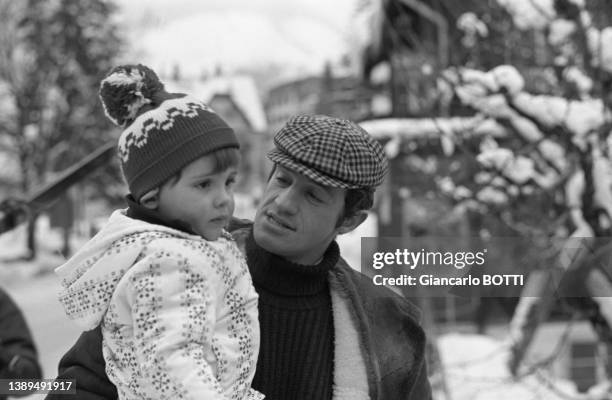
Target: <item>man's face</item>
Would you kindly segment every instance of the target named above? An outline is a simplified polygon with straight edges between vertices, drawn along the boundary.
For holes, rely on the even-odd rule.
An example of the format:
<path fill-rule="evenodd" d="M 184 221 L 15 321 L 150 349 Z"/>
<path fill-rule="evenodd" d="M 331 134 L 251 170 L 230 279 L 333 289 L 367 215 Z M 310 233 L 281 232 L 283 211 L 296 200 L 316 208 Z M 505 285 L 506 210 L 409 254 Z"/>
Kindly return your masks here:
<path fill-rule="evenodd" d="M 160 188 L 158 210 L 163 217 L 171 221 L 178 220 L 190 226 L 193 231 L 208 240 L 216 240 L 234 212 L 233 184 L 237 173 L 236 168 L 232 167 L 216 173 L 214 157 L 210 155 L 206 155 L 189 164 L 181 171 L 181 175 L 178 181 L 171 179 Z"/>
<path fill-rule="evenodd" d="M 343 211 L 345 193 L 344 189 L 323 186 L 300 174 L 278 165 L 268 183 L 260 206 L 256 214 L 254 224 L 254 237 L 257 244 L 270 252 L 289 260 L 301 264 L 312 264 L 318 261 L 338 232 L 336 225 Z"/>

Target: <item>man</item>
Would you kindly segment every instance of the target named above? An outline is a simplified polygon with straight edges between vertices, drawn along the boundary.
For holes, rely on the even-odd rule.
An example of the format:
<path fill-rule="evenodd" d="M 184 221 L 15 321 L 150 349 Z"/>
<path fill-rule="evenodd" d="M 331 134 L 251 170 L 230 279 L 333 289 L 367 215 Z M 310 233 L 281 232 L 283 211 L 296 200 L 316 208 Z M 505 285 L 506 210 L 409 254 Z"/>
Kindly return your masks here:
<path fill-rule="evenodd" d="M 304 115 L 291 118 L 275 137 L 275 148 L 267 155 L 275 164 L 253 224 L 235 221 L 230 230 L 244 253 L 259 297 L 259 314 L 261 333 L 261 347 L 252 387 L 266 395 L 266 399 L 327 399 L 418 400 L 431 398 L 424 358 L 425 336 L 416 320 L 418 311 L 406 300 L 386 289 L 374 286 L 368 278 L 352 270 L 340 256 L 335 236 L 351 231 L 364 221 L 372 204 L 375 187 L 381 183 L 388 169 L 387 161 L 379 144 L 353 122 L 329 117 Z M 84 333 L 59 363 L 59 378 L 76 378 L 79 399 L 115 399 L 117 393 L 105 376 L 99 329 Z"/>

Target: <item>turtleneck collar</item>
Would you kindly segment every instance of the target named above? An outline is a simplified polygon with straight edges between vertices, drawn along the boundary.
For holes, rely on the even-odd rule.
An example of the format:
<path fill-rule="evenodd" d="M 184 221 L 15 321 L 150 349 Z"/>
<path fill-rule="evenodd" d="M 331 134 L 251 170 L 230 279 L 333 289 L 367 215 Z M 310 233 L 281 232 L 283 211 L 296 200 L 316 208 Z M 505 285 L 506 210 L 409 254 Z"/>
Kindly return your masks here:
<path fill-rule="evenodd" d="M 148 209 L 137 202 L 131 194 L 128 194 L 125 198 L 128 205 L 127 216 L 131 218 L 147 222 L 172 228 L 189 234 L 196 235 L 196 233 L 187 225 L 178 220 L 172 221 L 167 221 L 154 210 Z"/>
<path fill-rule="evenodd" d="M 339 260 L 339 249 L 337 244 L 334 240 L 325 252 L 321 261 L 314 265 L 305 265 L 291 262 L 262 248 L 255 242 L 252 229 L 245 243 L 246 255 L 251 274 L 256 287 L 260 287 L 276 294 L 288 296 L 308 296 L 317 294 L 327 289 L 328 283 L 328 273 Z"/>

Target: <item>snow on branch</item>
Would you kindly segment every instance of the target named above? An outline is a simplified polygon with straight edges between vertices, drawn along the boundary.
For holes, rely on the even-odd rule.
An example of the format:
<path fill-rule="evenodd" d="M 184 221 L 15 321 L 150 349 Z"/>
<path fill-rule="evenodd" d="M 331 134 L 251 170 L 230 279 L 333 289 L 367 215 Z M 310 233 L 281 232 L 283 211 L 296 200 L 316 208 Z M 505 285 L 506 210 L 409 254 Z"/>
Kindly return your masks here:
<path fill-rule="evenodd" d="M 546 267 L 539 281 L 531 280 L 531 295 L 537 293 L 540 297 L 522 298 L 511 325 L 510 370 L 515 377 L 534 331 L 550 310 L 553 296 L 549 283 L 556 274 L 573 273 L 584 267 L 586 257 L 594 251 L 595 237 L 612 236 L 612 27 L 597 25 L 586 0 L 496 0 L 510 15 L 517 29 L 525 31 L 539 31 L 536 36 L 547 41 L 540 62 L 550 53 L 551 66 L 531 66 L 524 71 L 538 68 L 551 78 L 546 93 L 529 91 L 535 85 L 514 65 L 500 65 L 487 71 L 463 67 L 452 67 L 442 72 L 438 84 L 441 99 L 453 99 L 474 112 L 474 117 L 421 120 L 407 120 L 368 125 L 382 138 L 389 138 L 386 147 L 390 156 L 400 156 L 400 141 L 422 138 L 438 138 L 447 155 L 467 137 L 481 142 L 478 150 L 470 143 L 480 170 L 470 175 L 471 182 L 465 182 L 465 174 L 456 174 L 464 182 L 454 182 L 454 176 L 434 177 L 440 189 L 458 202 L 485 211 L 495 210 L 505 224 L 522 236 L 544 238 Z M 603 342 L 612 347 L 612 297 L 601 297 L 594 293 L 610 293 L 609 278 L 596 276 L 596 271 L 586 273 L 583 284 L 597 306 L 602 328 L 598 335 Z M 466 13 L 458 19 L 457 27 L 465 33 L 464 47 L 470 48 L 487 39 L 489 29 L 477 15 Z M 551 382 L 546 382 L 549 389 L 559 398 L 591 399 L 600 398 L 597 390 L 587 395 L 569 395 Z M 608 381 L 601 389 L 609 395 L 610 385 Z M 606 281 L 606 291 L 594 291 Z M 612 360 L 607 360 L 608 371 L 612 370 Z M 480 128 L 485 121 L 490 130 Z M 541 373 L 538 379 L 546 381 Z"/>
<path fill-rule="evenodd" d="M 605 71 L 612 72 L 612 26 L 599 29 L 592 24 L 592 17 L 587 9 L 585 0 L 497 0 L 497 2 L 509 12 L 513 19 L 515 25 L 522 30 L 549 30 L 549 43 L 559 51 L 562 60 L 571 59 L 576 49 L 568 45 L 576 34 L 585 34 L 586 48 L 582 49 L 589 55 L 588 63 L 593 67 L 600 68 Z"/>
<path fill-rule="evenodd" d="M 507 135 L 507 129 L 492 118 L 487 118 L 481 115 L 477 115 L 473 117 L 431 118 L 414 119 L 398 118 L 390 118 L 370 120 L 361 122 L 360 125 L 373 136 L 378 139 L 383 139 L 402 140 L 407 141 L 421 139 L 432 139 L 439 138 L 445 133 L 454 133 L 464 138 L 475 136 L 479 136 L 490 135 L 494 137 L 502 137 Z"/>
<path fill-rule="evenodd" d="M 496 171 L 514 185 L 534 183 L 541 189 L 548 190 L 557 188 L 586 165 L 589 169 L 578 176 L 589 176 L 594 195 L 592 204 L 582 204 L 579 212 L 583 214 L 588 211 L 585 207 L 594 207 L 605 212 L 608 220 L 612 219 L 612 164 L 610 159 L 612 138 L 609 131 L 602 130 L 611 116 L 603 101 L 599 99 L 570 100 L 559 96 L 532 95 L 524 90 L 524 79 L 514 66 L 502 65 L 487 72 L 464 68 L 450 69 L 443 74 L 444 88 L 452 91 L 461 102 L 487 118 L 497 120 L 502 126 L 511 126 L 513 134 L 523 142 L 522 148 L 504 148 L 491 141 L 495 145 L 482 147 L 477 159 L 484 168 Z M 580 197 L 585 188 L 576 194 L 571 193 L 571 188 L 565 188 L 565 197 Z M 572 219 L 576 223 L 584 219 L 574 215 Z M 499 197 L 490 196 L 499 205 Z M 491 186 L 483 193 L 491 193 Z M 579 184 L 570 186 L 579 189 Z"/>

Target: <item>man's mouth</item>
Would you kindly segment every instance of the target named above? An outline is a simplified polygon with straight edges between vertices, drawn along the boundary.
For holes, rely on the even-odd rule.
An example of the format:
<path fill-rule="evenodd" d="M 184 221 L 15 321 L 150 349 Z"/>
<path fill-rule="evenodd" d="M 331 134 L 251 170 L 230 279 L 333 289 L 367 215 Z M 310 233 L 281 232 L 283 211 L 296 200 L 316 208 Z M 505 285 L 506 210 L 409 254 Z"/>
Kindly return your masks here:
<path fill-rule="evenodd" d="M 266 216 L 269 222 L 273 224 L 282 228 L 287 229 L 294 231 L 295 231 L 295 228 L 281 218 L 270 212 L 266 212 Z"/>

